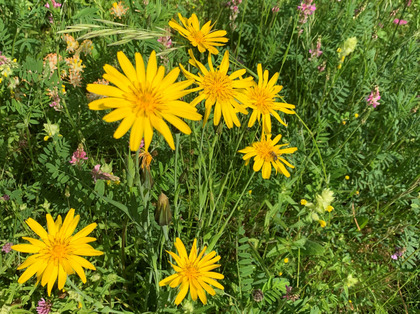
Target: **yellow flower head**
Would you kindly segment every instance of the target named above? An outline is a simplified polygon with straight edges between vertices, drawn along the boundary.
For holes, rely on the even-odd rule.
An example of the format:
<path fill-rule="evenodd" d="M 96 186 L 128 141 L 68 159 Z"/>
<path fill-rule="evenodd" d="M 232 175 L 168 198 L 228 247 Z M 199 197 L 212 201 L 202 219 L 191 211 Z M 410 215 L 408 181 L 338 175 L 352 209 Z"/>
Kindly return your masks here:
<path fill-rule="evenodd" d="M 192 84 L 193 80 L 175 82 L 180 72 L 179 68 L 175 68 L 166 75 L 164 66 L 157 67 L 156 52 L 152 51 L 146 69 L 141 53 L 135 53 L 136 69 L 122 51 L 117 53 L 117 57 L 124 74 L 110 65 L 105 65 L 103 78 L 117 86 L 117 87 L 99 84 L 87 84 L 87 90 L 92 93 L 109 97 L 92 101 L 89 105 L 90 110 L 116 109 L 102 118 L 107 122 L 113 122 L 123 119 L 114 134 L 115 139 L 121 138 L 131 127 L 130 142 L 131 151 L 136 151 L 140 146 L 141 141 L 144 136 L 145 148 L 146 152 L 151 142 L 154 128 L 161 133 L 171 148 L 175 149 L 173 137 L 165 120 L 185 134 L 191 134 L 191 129 L 181 118 L 192 120 L 201 120 L 201 116 L 197 111 L 195 107 L 178 99 L 192 92 L 184 89 Z"/>
<path fill-rule="evenodd" d="M 294 153 L 297 149 L 296 147 L 281 149 L 280 148 L 289 144 L 276 145 L 280 140 L 282 136 L 278 135 L 271 141 L 271 135 L 263 135 L 263 136 L 260 142 L 255 142 L 250 146 L 237 152 L 244 153 L 243 159 L 246 160 L 246 164 L 248 164 L 251 158 L 254 157 L 254 161 L 253 170 L 256 172 L 262 169 L 262 175 L 263 179 L 269 179 L 271 174 L 271 166 L 275 167 L 276 173 L 280 172 L 286 176 L 286 177 L 290 177 L 290 174 L 282 163 L 293 169 L 295 167 L 289 163 L 281 156 L 284 154 L 290 154 Z"/>
<path fill-rule="evenodd" d="M 196 15 L 194 14 L 188 19 L 183 17 L 179 12 L 178 15 L 179 19 L 183 25 L 178 24 L 173 18 L 169 23 L 169 26 L 177 31 L 184 37 L 189 40 L 191 44 L 195 47 L 197 47 L 201 54 L 208 50 L 212 54 L 216 55 L 220 52 L 216 49 L 216 46 L 224 46 L 228 39 L 224 37 L 226 35 L 226 31 L 222 30 L 211 32 L 212 24 L 211 26 L 211 21 L 207 22 L 200 30 L 200 24 Z"/>
<path fill-rule="evenodd" d="M 354 118 L 358 118 L 359 116 L 360 115 L 356 113 L 354 116 L 356 117 Z"/>
<path fill-rule="evenodd" d="M 307 200 L 303 199 L 300 201 L 300 204 L 304 206 L 308 203 Z"/>
<path fill-rule="evenodd" d="M 347 174 L 345 177 L 346 180 L 349 180 L 350 178 Z"/>
<path fill-rule="evenodd" d="M 284 260 L 284 263 L 288 263 L 289 261 L 288 257 L 287 259 L 286 257 Z"/>
<path fill-rule="evenodd" d="M 26 259 L 24 263 L 17 268 L 18 270 L 27 268 L 17 281 L 23 283 L 36 274 L 37 278 L 37 283 L 41 281 L 42 286 L 48 285 L 48 293 L 49 297 L 53 286 L 58 277 L 58 289 L 63 289 L 67 276 L 76 272 L 85 284 L 86 278 L 83 267 L 93 270 L 97 269 L 93 265 L 81 256 L 98 256 L 104 253 L 95 249 L 87 243 L 97 240 L 95 238 L 86 236 L 96 228 L 97 224 L 93 223 L 87 226 L 73 236 L 72 235 L 76 228 L 80 218 L 79 214 L 74 217 L 75 210 L 71 209 L 67 214 L 63 222 L 60 214 L 55 222 L 50 214 L 46 214 L 47 222 L 48 232 L 37 222 L 31 218 L 27 219 L 26 222 L 31 229 L 39 236 L 41 240 L 28 237 L 22 237 L 31 244 L 20 244 L 12 246 L 13 250 L 25 253 L 35 253 Z"/>
<path fill-rule="evenodd" d="M 218 125 L 222 114 L 228 128 L 232 128 L 234 123 L 239 128 L 240 122 L 236 114 L 239 112 L 244 114 L 248 113 L 243 105 L 238 102 L 246 103 L 247 99 L 244 90 L 252 85 L 252 78 L 241 79 L 243 74 L 247 73 L 245 69 L 238 70 L 230 75 L 227 74 L 229 69 L 229 52 L 226 50 L 219 69 L 214 70 L 210 53 L 208 59 L 209 70 L 191 55 L 193 58 L 190 62 L 202 72 L 198 76 L 189 72 L 180 64 L 181 69 L 187 78 L 191 79 L 195 79 L 199 86 L 193 91 L 200 91 L 199 95 L 191 102 L 191 106 L 195 106 L 203 100 L 206 100 L 205 107 L 204 123 L 206 123 L 212 108 L 215 104 L 214 115 L 214 125 Z"/>
<path fill-rule="evenodd" d="M 263 72 L 261 64 L 258 64 L 257 69 L 259 79 L 258 84 L 254 83 L 251 87 L 247 89 L 248 102 L 247 105 L 254 110 L 248 123 L 248 127 L 252 127 L 257 119 L 259 122 L 262 116 L 263 131 L 267 134 L 271 134 L 271 114 L 281 123 L 286 126 L 286 123 L 282 120 L 276 110 L 278 110 L 288 114 L 296 114 L 292 109 L 296 106 L 289 104 L 280 102 L 276 102 L 276 98 L 281 97 L 277 94 L 282 90 L 283 86 L 279 85 L 275 85 L 279 76 L 278 72 L 274 74 L 269 81 L 269 73 L 267 69 Z"/>
<path fill-rule="evenodd" d="M 328 208 L 324 209 L 329 212 L 331 212 L 334 208 L 334 207 L 330 205 L 326 207 Z"/>
<path fill-rule="evenodd" d="M 118 5 L 116 2 L 112 4 L 112 8 L 110 10 L 112 15 L 116 15 L 115 16 L 114 18 L 118 18 L 120 19 L 125 15 L 128 10 L 128 8 L 125 8 L 121 1 L 119 1 Z"/>
<path fill-rule="evenodd" d="M 326 226 L 326 222 L 324 220 L 320 220 L 317 222 L 319 222 L 321 227 L 324 228 Z"/>
<path fill-rule="evenodd" d="M 181 240 L 177 237 L 175 245 L 179 255 L 167 251 L 174 259 L 178 265 L 171 264 L 176 273 L 160 281 L 158 286 L 163 286 L 168 285 L 173 288 L 181 285 L 179 292 L 175 300 L 176 305 L 180 304 L 187 294 L 189 289 L 193 300 L 196 301 L 198 296 L 202 303 L 206 305 L 207 301 L 206 292 L 213 296 L 217 293 L 210 285 L 214 286 L 217 288 L 224 290 L 224 287 L 215 280 L 213 279 L 221 279 L 225 278 L 222 274 L 210 271 L 222 265 L 216 264 L 215 263 L 220 260 L 220 256 L 216 256 L 215 250 L 203 257 L 207 247 L 205 247 L 198 255 L 197 248 L 197 241 L 195 238 L 193 244 L 190 254 L 188 255 L 185 247 Z"/>

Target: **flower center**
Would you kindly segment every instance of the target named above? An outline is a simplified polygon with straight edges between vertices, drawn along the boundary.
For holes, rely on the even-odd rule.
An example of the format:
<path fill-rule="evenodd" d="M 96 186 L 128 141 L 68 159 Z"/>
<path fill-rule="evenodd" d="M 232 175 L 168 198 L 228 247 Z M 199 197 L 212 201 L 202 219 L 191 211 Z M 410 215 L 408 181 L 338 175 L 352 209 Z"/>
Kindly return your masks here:
<path fill-rule="evenodd" d="M 258 156 L 265 160 L 263 161 L 269 162 L 273 162 L 277 160 L 278 156 L 273 150 L 273 147 L 268 142 L 262 141 L 264 142 L 259 142 L 255 144 L 255 149 L 257 152 Z"/>
<path fill-rule="evenodd" d="M 189 263 L 185 266 L 184 271 L 184 275 L 187 276 L 191 281 L 191 278 L 197 278 L 199 276 L 199 272 L 197 268 L 194 264 Z"/>
<path fill-rule="evenodd" d="M 56 260 L 60 260 L 68 256 L 68 245 L 65 243 L 60 242 L 62 241 L 56 240 L 55 240 L 50 248 L 50 252 L 49 252 L 52 259 Z"/>
<path fill-rule="evenodd" d="M 270 109 L 272 108 L 273 101 L 271 96 L 266 90 L 266 89 L 256 86 L 250 90 L 250 98 L 252 102 L 257 108 L 260 111 L 264 114 L 268 114 Z"/>
<path fill-rule="evenodd" d="M 156 113 L 156 110 L 160 110 L 160 106 L 162 102 L 161 100 L 161 96 L 153 87 L 147 86 L 145 87 L 141 84 L 132 89 L 133 94 L 129 100 L 134 104 L 133 109 L 133 113 L 137 114 L 137 117 L 142 115 L 148 116 L 149 114 Z"/>
<path fill-rule="evenodd" d="M 192 39 L 191 42 L 194 44 L 192 45 L 197 45 L 203 42 L 204 36 L 204 35 L 199 29 L 198 31 L 193 28 L 191 28 L 190 31 Z"/>
<path fill-rule="evenodd" d="M 203 88 L 204 93 L 209 97 L 217 99 L 219 101 L 223 102 L 232 98 L 233 96 L 233 92 L 232 83 L 228 76 L 217 71 L 215 72 L 208 72 L 204 77 L 202 82 Z"/>

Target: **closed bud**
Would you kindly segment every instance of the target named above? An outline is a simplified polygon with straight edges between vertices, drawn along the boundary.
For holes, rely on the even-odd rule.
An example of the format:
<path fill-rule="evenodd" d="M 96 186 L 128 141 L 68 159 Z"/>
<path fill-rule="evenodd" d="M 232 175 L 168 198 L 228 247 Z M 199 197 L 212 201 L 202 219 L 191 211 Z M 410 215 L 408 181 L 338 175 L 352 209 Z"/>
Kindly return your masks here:
<path fill-rule="evenodd" d="M 155 212 L 155 219 L 157 223 L 161 226 L 169 225 L 172 219 L 172 215 L 168 198 L 162 191 L 158 199 Z"/>

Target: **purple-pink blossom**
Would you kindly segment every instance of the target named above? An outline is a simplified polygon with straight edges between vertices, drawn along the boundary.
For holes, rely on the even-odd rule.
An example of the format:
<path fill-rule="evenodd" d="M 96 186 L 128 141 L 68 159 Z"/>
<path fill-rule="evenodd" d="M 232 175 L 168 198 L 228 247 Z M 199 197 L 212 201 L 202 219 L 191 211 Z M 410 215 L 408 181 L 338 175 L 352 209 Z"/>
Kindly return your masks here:
<path fill-rule="evenodd" d="M 323 51 L 321 51 L 321 38 L 318 38 L 316 49 L 314 52 L 312 49 L 309 49 L 309 54 L 310 52 L 311 56 L 308 60 L 311 61 L 311 59 L 315 57 L 316 58 L 320 57 L 322 55 Z"/>
<path fill-rule="evenodd" d="M 44 298 L 42 298 L 42 299 L 38 301 L 38 305 L 36 309 L 37 313 L 40 314 L 46 314 L 50 313 L 52 305 L 51 301 L 47 300 L 46 302 Z"/>
<path fill-rule="evenodd" d="M 394 23 L 398 25 L 405 25 L 409 22 L 405 20 L 394 19 L 393 22 Z"/>
<path fill-rule="evenodd" d="M 171 36 L 161 36 L 163 37 L 159 37 L 157 41 L 163 45 L 167 48 L 171 48 L 173 44 L 171 38 Z"/>
<path fill-rule="evenodd" d="M 104 172 L 100 170 L 101 166 L 100 164 L 96 164 L 91 172 L 91 173 L 95 183 L 98 179 L 114 181 L 118 181 L 121 179 L 111 173 Z"/>
<path fill-rule="evenodd" d="M 381 104 L 378 102 L 381 97 L 379 93 L 379 88 L 380 87 L 376 86 L 374 91 L 372 91 L 368 98 L 366 98 L 368 105 L 372 105 L 374 109 L 375 108 L 379 105 Z"/>
<path fill-rule="evenodd" d="M 51 0 L 53 7 L 54 8 L 56 8 L 61 7 L 61 3 L 55 2 L 55 0 Z M 50 6 L 48 2 L 45 4 L 46 9 L 47 8 L 50 8 Z"/>
<path fill-rule="evenodd" d="M 277 4 L 276 7 L 275 5 L 272 9 L 272 12 L 275 13 L 279 12 L 279 8 Z"/>
<path fill-rule="evenodd" d="M 1 251 L 6 253 L 6 254 L 10 253 L 11 249 L 11 246 L 14 244 L 10 242 L 6 242 L 8 243 L 4 244 Z"/>
<path fill-rule="evenodd" d="M 308 18 L 308 16 L 312 15 L 315 12 L 316 8 L 315 4 L 312 4 L 313 0 L 303 0 L 299 6 L 297 7 L 300 12 L 300 18 L 301 18 L 299 22 L 302 24 L 306 23 Z"/>
<path fill-rule="evenodd" d="M 79 165 L 83 163 L 83 161 L 88 159 L 86 152 L 85 152 L 82 144 L 79 144 L 78 148 L 77 149 L 73 154 L 71 159 L 69 162 L 74 165 Z"/>

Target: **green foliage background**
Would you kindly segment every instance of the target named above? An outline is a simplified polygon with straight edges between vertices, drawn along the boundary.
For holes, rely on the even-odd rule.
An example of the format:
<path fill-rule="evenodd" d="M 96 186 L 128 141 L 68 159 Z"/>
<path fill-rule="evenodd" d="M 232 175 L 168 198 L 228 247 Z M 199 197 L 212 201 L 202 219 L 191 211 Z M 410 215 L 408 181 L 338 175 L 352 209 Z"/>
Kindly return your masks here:
<path fill-rule="evenodd" d="M 20 78 L 17 87 L 9 88 L 10 77 L 0 82 L 0 196 L 7 193 L 11 200 L 0 200 L 0 244 L 22 242 L 21 237 L 32 233 L 23 221 L 30 217 L 45 225 L 45 214 L 63 215 L 72 207 L 81 217 L 79 229 L 94 221 L 98 223 L 94 247 L 105 252 L 104 256 L 90 259 L 98 269 L 88 273 L 88 281 L 84 286 L 76 276 L 69 276 L 65 292 L 55 291 L 52 297 L 53 311 L 63 313 L 225 312 L 234 313 L 326 313 L 342 311 L 392 313 L 415 313 L 419 305 L 419 244 L 420 184 L 419 61 L 419 3 L 404 1 L 315 1 L 316 11 L 303 26 L 299 22 L 298 1 L 245 0 L 238 6 L 240 13 L 233 23 L 229 18 L 231 11 L 224 1 L 215 1 L 126 1 L 127 15 L 115 20 L 110 11 L 112 0 L 85 0 L 63 1 L 60 9 L 47 9 L 42 1 L 0 0 L 0 49 L 3 55 L 18 60 L 12 76 Z M 175 132 L 176 150 L 172 151 L 156 132 L 152 142 L 154 158 L 149 172 L 142 170 L 137 156 L 129 152 L 127 135 L 120 140 L 112 139 L 117 123 L 102 122 L 103 112 L 88 110 L 85 86 L 103 76 L 102 66 L 107 63 L 117 67 L 116 53 L 121 50 L 132 60 L 138 51 L 147 59 L 152 50 L 159 52 L 168 69 L 188 62 L 187 43 L 173 33 L 174 49 L 166 50 L 157 40 L 179 11 L 184 17 L 196 13 L 201 23 L 212 19 L 216 29 L 226 29 L 229 42 L 214 59 L 219 64 L 226 48 L 231 52 L 231 71 L 244 68 L 253 76 L 259 63 L 272 74 L 280 72 L 281 94 L 287 102 L 296 105 L 296 115 L 283 116 L 289 127 L 273 124 L 273 134 L 283 134 L 283 142 L 299 148 L 288 160 L 295 166 L 289 178 L 275 174 L 267 181 L 244 164 L 238 151 L 259 138 L 257 127 L 247 129 L 247 117 L 243 116 L 241 128 L 229 130 L 222 125 L 189 123 L 193 133 L 189 136 Z M 205 244 L 221 255 L 224 291 L 220 291 L 205 305 L 187 298 L 178 308 L 172 303 L 178 290 L 157 286 L 160 280 L 173 273 L 166 250 L 174 252 L 173 241 L 179 236 L 189 250 L 195 237 L 201 249 Z M 15 269 L 26 257 L 15 252 L 7 253 L 0 254 L 0 304 L 2 313 L 34 313 L 38 300 L 47 295 L 44 288 L 34 286 L 34 278 L 22 285 L 16 282 L 21 273 Z M 76 38 L 91 38 L 94 47 L 92 54 L 82 58 L 85 66 L 81 87 L 74 87 L 55 73 L 51 78 L 44 68 L 43 59 L 49 52 L 68 57 L 62 35 L 70 32 Z M 334 192 L 333 212 L 321 214 L 328 225 L 324 228 L 310 218 L 310 211 L 299 203 L 302 198 L 312 203 L 326 187 Z M 154 207 L 161 191 L 169 197 L 173 216 L 172 224 L 162 228 L 154 220 Z M 121 184 L 108 184 L 103 179 L 93 183 L 90 171 L 97 164 L 107 167 L 120 178 Z M 62 96 L 63 111 L 52 110 L 46 90 L 65 84 L 66 94 Z M 337 50 L 350 37 L 357 37 L 357 46 L 338 69 L 340 59 Z M 68 160 L 81 142 L 89 158 L 81 167 L 71 166 Z M 375 109 L 367 105 L 366 99 L 375 86 L 380 86 L 380 105 Z M 61 131 L 46 141 L 44 124 L 58 124 Z M 317 58 L 311 57 L 309 49 L 314 50 L 320 36 L 323 54 Z M 395 261 L 390 258 L 397 247 L 405 249 L 403 257 Z M 293 287 L 294 300 L 286 299 L 286 285 Z M 256 302 L 252 296 L 260 289 L 264 296 L 262 302 Z M 394 18 L 408 20 L 408 25 L 395 25 Z M 279 12 L 271 11 L 277 4 Z"/>

